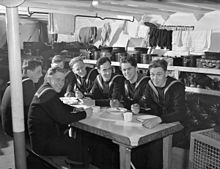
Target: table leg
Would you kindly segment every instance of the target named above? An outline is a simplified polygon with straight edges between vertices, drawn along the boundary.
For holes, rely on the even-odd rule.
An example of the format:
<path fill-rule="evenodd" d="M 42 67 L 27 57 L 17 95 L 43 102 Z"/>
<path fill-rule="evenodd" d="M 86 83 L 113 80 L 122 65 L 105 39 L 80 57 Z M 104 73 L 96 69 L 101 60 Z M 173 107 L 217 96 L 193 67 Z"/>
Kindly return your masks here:
<path fill-rule="evenodd" d="M 119 144 L 120 161 L 120 169 L 130 169 L 131 155 L 131 149 L 125 146 L 126 145 Z"/>
<path fill-rule="evenodd" d="M 172 157 L 172 135 L 170 135 L 168 136 L 163 138 L 163 169 L 171 169 Z"/>

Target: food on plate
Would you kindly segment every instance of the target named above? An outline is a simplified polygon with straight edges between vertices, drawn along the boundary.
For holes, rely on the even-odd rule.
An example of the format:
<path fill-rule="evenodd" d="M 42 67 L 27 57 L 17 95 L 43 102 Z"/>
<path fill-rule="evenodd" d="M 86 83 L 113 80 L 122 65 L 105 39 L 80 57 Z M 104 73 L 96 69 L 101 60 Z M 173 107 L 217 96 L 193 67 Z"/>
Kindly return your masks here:
<path fill-rule="evenodd" d="M 79 100 L 75 97 L 61 97 L 60 100 L 65 104 L 71 105 L 78 104 Z"/>
<path fill-rule="evenodd" d="M 106 110 L 110 113 L 115 114 L 120 114 L 125 112 L 128 110 L 126 108 L 118 107 L 111 107 L 113 108 L 109 108 Z"/>
<path fill-rule="evenodd" d="M 139 115 L 137 118 L 138 121 L 143 122 L 148 119 L 150 119 L 158 117 L 159 116 L 151 115 Z"/>

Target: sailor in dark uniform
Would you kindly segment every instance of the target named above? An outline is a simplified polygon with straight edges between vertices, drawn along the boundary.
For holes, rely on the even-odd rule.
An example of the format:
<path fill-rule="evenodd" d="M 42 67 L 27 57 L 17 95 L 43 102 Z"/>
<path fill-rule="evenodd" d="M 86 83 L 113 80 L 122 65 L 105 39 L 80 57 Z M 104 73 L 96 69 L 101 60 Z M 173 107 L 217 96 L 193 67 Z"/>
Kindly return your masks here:
<path fill-rule="evenodd" d="M 87 164 L 89 158 L 88 153 L 88 149 L 87 144 L 80 144 L 84 142 L 81 136 L 74 139 L 69 137 L 63 133 L 63 125 L 67 125 L 85 118 L 91 116 L 92 110 L 93 109 L 89 108 L 84 110 L 77 109 L 63 103 L 59 98 L 58 94 L 62 89 L 65 82 L 65 71 L 58 67 L 54 67 L 48 69 L 45 79 L 44 83 L 39 89 L 36 93 L 34 97 L 30 106 L 28 117 L 28 126 L 30 138 L 30 142 L 33 150 L 37 153 L 42 155 L 67 156 L 72 160 L 76 161 L 80 164 Z"/>
<path fill-rule="evenodd" d="M 124 83 L 124 88 L 122 92 L 121 93 L 123 97 L 122 102 L 122 103 L 124 106 L 126 108 L 130 110 L 134 113 L 136 114 L 140 112 L 145 112 L 144 107 L 142 107 L 142 99 L 144 92 L 144 90 L 149 79 L 149 77 L 144 74 L 142 74 L 138 73 L 137 64 L 136 59 L 132 56 L 127 56 L 127 57 L 122 59 L 120 63 L 121 67 L 122 74 L 123 74 L 125 78 Z"/>
<path fill-rule="evenodd" d="M 151 109 L 150 113 L 159 117 L 151 119 L 143 122 L 143 126 L 147 128 L 152 128 L 161 123 L 167 123 L 179 121 L 184 127 L 184 129 L 173 136 L 173 146 L 184 148 L 188 144 L 189 146 L 189 137 L 187 141 L 188 134 L 187 129 L 186 113 L 185 100 L 185 86 L 181 82 L 174 78 L 169 76 L 168 77 L 167 68 L 168 63 L 162 59 L 158 59 L 160 60 L 155 60 L 150 63 L 149 66 L 150 77 L 151 79 L 148 83 L 145 90 L 144 94 L 146 107 L 152 108 Z M 162 139 L 151 142 L 146 155 L 147 160 L 146 163 L 147 168 L 153 168 L 158 169 L 163 168 L 162 143 L 163 143 Z M 154 162 L 157 161 L 157 163 Z"/>
<path fill-rule="evenodd" d="M 110 101 L 115 99 L 120 100 L 120 92 L 123 88 L 123 81 L 124 79 L 122 75 L 114 74 L 112 69 L 111 62 L 109 58 L 110 57 L 102 57 L 97 61 L 96 66 L 99 73 L 94 82 L 93 88 L 91 89 L 90 96 L 93 99 L 95 99 L 95 105 L 102 106 L 110 106 Z"/>
<path fill-rule="evenodd" d="M 23 63 L 22 67 L 23 73 L 22 81 L 23 93 L 24 113 L 25 127 L 25 135 L 28 140 L 27 120 L 27 116 L 29 107 L 31 103 L 33 97 L 38 88 L 37 89 L 37 84 L 39 80 L 42 75 L 42 64 L 40 61 L 34 60 L 24 60 Z M 12 117 L 11 102 L 10 83 L 9 84 L 4 93 L 1 105 L 1 109 L 2 115 L 1 114 L 2 120 L 3 131 L 10 136 L 13 136 L 12 123 Z"/>
<path fill-rule="evenodd" d="M 93 85 L 95 79 L 98 73 L 96 69 L 92 69 L 88 67 L 87 68 L 85 64 L 83 61 L 82 57 L 79 56 L 72 59 L 69 64 L 71 69 L 74 74 L 74 77 L 72 81 L 68 84 L 67 89 L 65 96 L 74 96 L 80 99 L 87 96 L 89 93 Z"/>

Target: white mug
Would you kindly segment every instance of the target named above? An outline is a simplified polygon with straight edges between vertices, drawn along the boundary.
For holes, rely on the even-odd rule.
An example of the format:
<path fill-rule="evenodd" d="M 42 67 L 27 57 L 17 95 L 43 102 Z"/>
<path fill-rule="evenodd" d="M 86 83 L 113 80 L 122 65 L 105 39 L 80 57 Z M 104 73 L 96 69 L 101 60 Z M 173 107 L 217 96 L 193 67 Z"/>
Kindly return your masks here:
<path fill-rule="evenodd" d="M 93 107 L 93 112 L 96 113 L 100 112 L 100 106 L 93 106 L 92 109 Z"/>
<path fill-rule="evenodd" d="M 132 119 L 133 113 L 131 112 L 127 112 L 123 113 L 124 122 L 125 121 L 132 121 Z"/>

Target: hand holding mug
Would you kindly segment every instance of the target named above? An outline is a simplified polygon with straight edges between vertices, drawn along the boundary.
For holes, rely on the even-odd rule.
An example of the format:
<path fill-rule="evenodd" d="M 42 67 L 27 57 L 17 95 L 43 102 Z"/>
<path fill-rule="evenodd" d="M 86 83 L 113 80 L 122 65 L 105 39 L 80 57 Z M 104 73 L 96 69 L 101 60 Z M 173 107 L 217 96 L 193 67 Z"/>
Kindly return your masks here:
<path fill-rule="evenodd" d="M 162 122 L 162 121 L 160 117 L 156 117 L 154 118 L 145 120 L 142 124 L 144 127 L 148 128 L 152 128 L 156 126 Z"/>
<path fill-rule="evenodd" d="M 84 109 L 86 113 L 86 116 L 87 118 L 92 116 L 93 110 L 90 106 L 89 108 L 86 108 Z"/>
<path fill-rule="evenodd" d="M 136 103 L 131 105 L 131 110 L 134 114 L 138 114 L 140 111 L 140 105 Z"/>
<path fill-rule="evenodd" d="M 119 100 L 115 99 L 111 100 L 110 101 L 110 107 L 120 107 L 120 103 Z"/>
<path fill-rule="evenodd" d="M 76 90 L 75 93 L 75 97 L 79 99 L 82 99 L 84 96 L 82 92 L 78 90 Z"/>
<path fill-rule="evenodd" d="M 74 95 L 74 93 L 72 92 L 66 92 L 64 95 L 64 97 L 73 97 Z"/>

